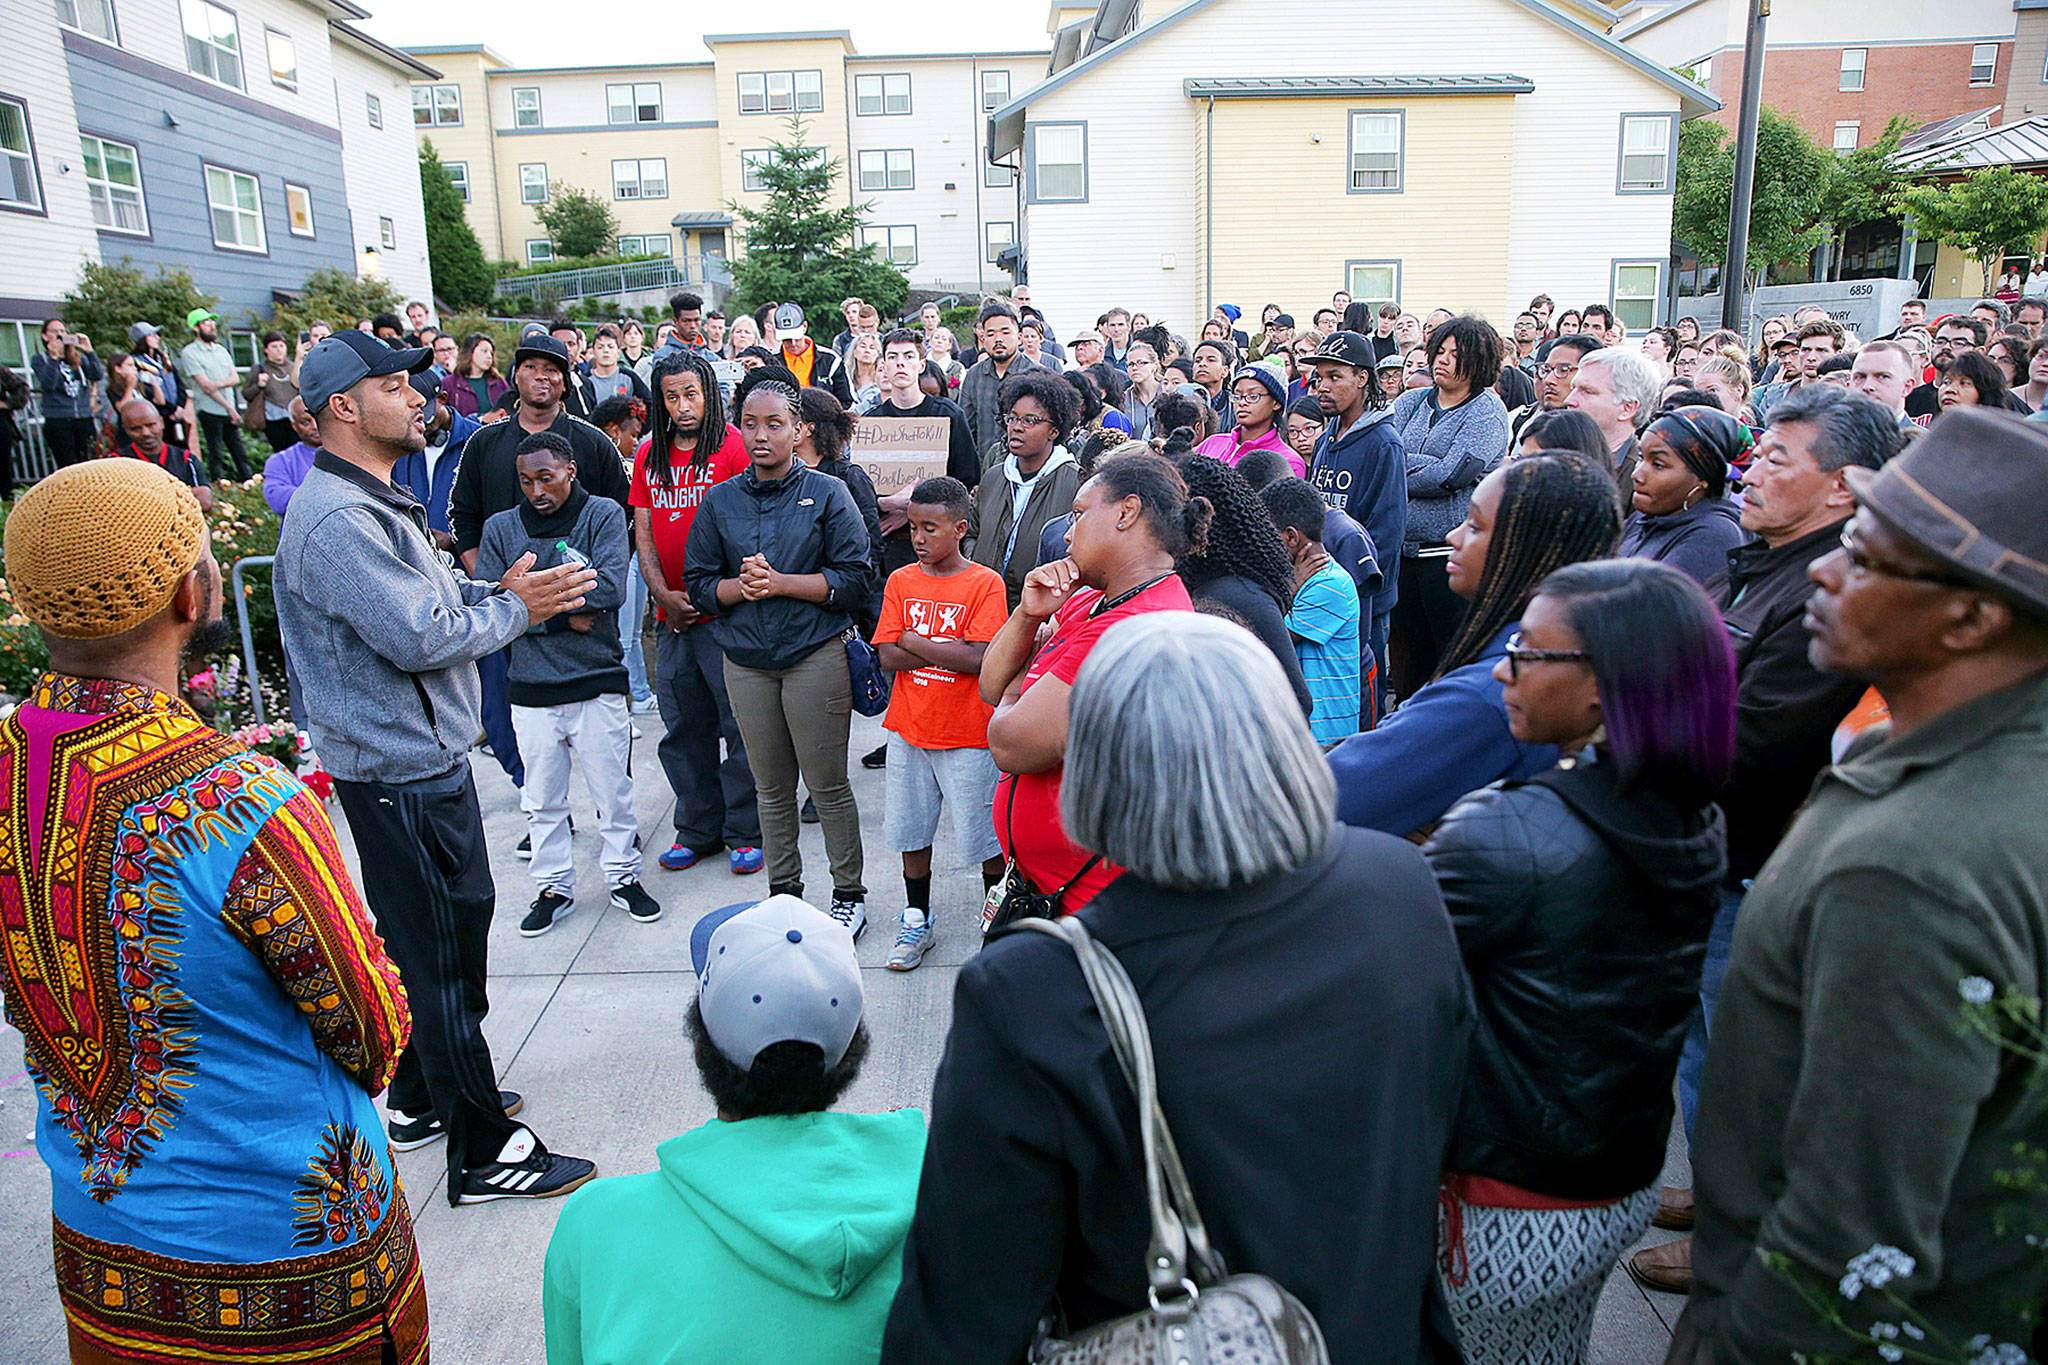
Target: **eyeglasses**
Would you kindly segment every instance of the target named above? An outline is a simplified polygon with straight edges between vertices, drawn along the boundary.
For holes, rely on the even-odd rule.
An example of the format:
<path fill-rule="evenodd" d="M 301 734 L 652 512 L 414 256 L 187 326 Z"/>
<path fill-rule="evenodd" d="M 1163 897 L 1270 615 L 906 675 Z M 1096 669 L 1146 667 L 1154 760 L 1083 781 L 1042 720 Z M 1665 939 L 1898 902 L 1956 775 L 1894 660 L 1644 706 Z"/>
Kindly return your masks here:
<path fill-rule="evenodd" d="M 1593 657 L 1589 652 L 1581 650 L 1539 650 L 1522 647 L 1522 633 L 1518 631 L 1510 635 L 1505 648 L 1511 680 L 1518 680 L 1520 667 L 1529 663 L 1564 662 L 1590 663 Z"/>
<path fill-rule="evenodd" d="M 1580 365 L 1573 363 L 1546 363 L 1538 366 L 1536 372 L 1539 377 L 1547 378 L 1560 377 L 1568 377 L 1575 374 Z"/>
<path fill-rule="evenodd" d="M 1855 533 L 1854 519 L 1845 524 L 1840 539 L 1841 547 L 1848 557 L 1852 568 L 1858 572 L 1892 578 L 1904 581 L 1924 583 L 1953 588 L 1972 588 L 1976 587 L 1958 576 L 1931 570 L 1913 570 L 1879 560 L 1868 553 Z"/>
<path fill-rule="evenodd" d="M 1014 414 L 1005 414 L 1002 419 L 1006 428 L 1028 430 L 1039 424 L 1050 424 L 1051 419 L 1041 416 L 1022 416 Z"/>

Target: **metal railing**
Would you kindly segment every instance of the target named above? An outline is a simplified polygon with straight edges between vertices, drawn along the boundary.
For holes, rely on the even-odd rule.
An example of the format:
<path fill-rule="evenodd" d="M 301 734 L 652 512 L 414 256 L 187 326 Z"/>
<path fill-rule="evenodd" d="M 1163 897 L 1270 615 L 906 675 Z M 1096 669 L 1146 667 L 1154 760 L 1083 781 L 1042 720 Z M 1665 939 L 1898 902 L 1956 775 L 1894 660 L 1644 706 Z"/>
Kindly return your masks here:
<path fill-rule="evenodd" d="M 45 439 L 40 397 L 32 388 L 29 408 L 14 414 L 19 436 L 12 450 L 12 477 L 17 490 L 24 489 L 55 470 L 56 462 Z"/>
<path fill-rule="evenodd" d="M 505 298 L 549 292 L 564 300 L 660 289 L 692 284 L 731 287 L 731 271 L 724 257 L 714 254 L 697 254 L 668 259 L 512 276 L 497 281 L 495 296 Z"/>
<path fill-rule="evenodd" d="M 274 567 L 274 556 L 249 556 L 236 561 L 230 572 L 233 600 L 237 605 L 237 613 L 246 679 L 252 707 L 253 725 L 267 724 L 263 695 L 259 680 L 254 638 L 244 581 L 245 570 L 253 567 L 270 568 Z"/>

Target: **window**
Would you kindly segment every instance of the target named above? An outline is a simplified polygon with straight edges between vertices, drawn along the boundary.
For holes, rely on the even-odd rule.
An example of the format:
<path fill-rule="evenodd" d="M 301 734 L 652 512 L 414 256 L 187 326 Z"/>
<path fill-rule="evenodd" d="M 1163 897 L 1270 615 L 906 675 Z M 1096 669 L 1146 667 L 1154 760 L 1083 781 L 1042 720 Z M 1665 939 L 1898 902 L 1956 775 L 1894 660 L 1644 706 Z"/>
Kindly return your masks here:
<path fill-rule="evenodd" d="M 1029 197 L 1035 202 L 1086 202 L 1087 196 L 1086 127 L 1084 123 L 1031 124 L 1027 141 L 1030 155 L 1027 159 Z"/>
<path fill-rule="evenodd" d="M 609 124 L 660 123 L 662 115 L 662 101 L 661 88 L 658 83 L 620 84 L 606 85 Z"/>
<path fill-rule="evenodd" d="M 381 110 L 381 102 L 376 95 L 366 92 L 366 115 L 370 128 L 382 130 L 383 122 Z"/>
<path fill-rule="evenodd" d="M 769 72 L 767 76 L 768 102 L 769 112 L 791 112 L 794 108 L 794 77 L 792 72 Z"/>
<path fill-rule="evenodd" d="M 1844 153 L 1855 150 L 1858 144 L 1860 135 L 1860 121 L 1838 122 L 1834 125 L 1832 147 L 1835 152 Z"/>
<path fill-rule="evenodd" d="M 1659 314 L 1665 265 L 1663 261 L 1617 261 L 1613 263 L 1611 303 L 1616 319 L 1634 332 L 1656 325 Z"/>
<path fill-rule="evenodd" d="M 823 110 L 822 71 L 812 70 L 745 73 L 738 74 L 739 112 L 744 114 L 806 112 L 819 112 Z"/>
<path fill-rule="evenodd" d="M 615 199 L 623 200 L 642 199 L 662 199 L 668 196 L 665 158 L 615 160 L 611 163 Z"/>
<path fill-rule="evenodd" d="M 742 187 L 745 191 L 764 192 L 770 188 L 761 171 L 776 162 L 777 156 L 773 149 L 759 150 L 742 150 L 741 155 Z"/>
<path fill-rule="evenodd" d="M 530 239 L 525 242 L 528 265 L 550 263 L 555 259 L 552 243 L 544 239 Z"/>
<path fill-rule="evenodd" d="M 1013 165 L 984 161 L 982 169 L 982 182 L 985 187 L 1000 188 L 1014 186 L 1016 178 L 1016 169 Z"/>
<path fill-rule="evenodd" d="M 863 191 L 900 190 L 913 188 L 913 153 L 908 149 L 860 151 L 857 156 L 859 190 Z"/>
<path fill-rule="evenodd" d="M 980 73 L 981 91 L 981 108 L 983 112 L 990 112 L 1008 103 L 1010 96 L 1010 73 L 1006 70 L 985 70 Z"/>
<path fill-rule="evenodd" d="M 1865 73 L 1867 58 L 1867 48 L 1845 48 L 1841 53 L 1838 88 L 1841 92 L 1862 91 L 1865 87 Z"/>
<path fill-rule="evenodd" d="M 259 363 L 255 334 L 246 332 L 231 332 L 223 331 L 220 335 L 221 341 L 227 346 L 236 365 L 245 369 L 255 368 Z"/>
<path fill-rule="evenodd" d="M 1709 86 L 1712 79 L 1713 65 L 1713 56 L 1708 56 L 1700 59 L 1692 64 L 1693 80 L 1701 86 Z"/>
<path fill-rule="evenodd" d="M 822 72 L 817 70 L 794 72 L 797 112 L 821 112 L 824 106 Z"/>
<path fill-rule="evenodd" d="M 617 240 L 616 252 L 621 256 L 654 256 L 673 257 L 673 235 L 666 233 L 640 236 L 622 235 Z"/>
<path fill-rule="evenodd" d="M 0 95 L 0 206 L 40 211 L 42 207 L 26 103 Z"/>
<path fill-rule="evenodd" d="M 547 169 L 544 163 L 520 164 L 519 171 L 521 202 L 525 204 L 538 204 L 546 202 L 548 195 Z"/>
<path fill-rule="evenodd" d="M 242 66 L 236 17 L 232 12 L 207 0 L 181 0 L 187 66 L 192 73 L 238 89 L 243 85 Z"/>
<path fill-rule="evenodd" d="M 294 43 L 291 37 L 274 29 L 266 29 L 266 47 L 270 71 L 270 78 L 275 85 L 295 92 L 299 86 Z"/>
<path fill-rule="evenodd" d="M 379 217 L 379 233 L 381 246 L 385 250 L 395 250 L 397 245 L 394 220 L 388 217 Z"/>
<path fill-rule="evenodd" d="M 1969 84 L 1974 87 L 1991 86 L 1994 82 L 1999 45 L 1995 43 L 1981 43 L 1972 46 Z"/>
<path fill-rule="evenodd" d="M 462 123 L 460 88 L 453 84 L 417 85 L 412 87 L 412 99 L 416 126 L 453 126 Z"/>
<path fill-rule="evenodd" d="M 1376 307 L 1383 303 L 1399 303 L 1401 263 L 1397 261 L 1354 260 L 1346 263 L 1346 291 L 1350 293 L 1354 302 L 1371 304 Z"/>
<path fill-rule="evenodd" d="M 1675 136 L 1676 114 L 1622 115 L 1618 192 L 1626 193 L 1658 193 L 1672 191 L 1675 168 Z"/>
<path fill-rule="evenodd" d="M 466 204 L 470 202 L 470 189 L 468 169 L 466 162 L 444 162 L 443 167 L 461 202 Z"/>
<path fill-rule="evenodd" d="M 310 192 L 306 187 L 288 182 L 284 185 L 288 230 L 292 236 L 309 238 L 315 235 L 312 200 Z"/>
<path fill-rule="evenodd" d="M 207 164 L 204 169 L 214 245 L 223 249 L 256 252 L 266 251 L 259 187 L 255 176 Z"/>
<path fill-rule="evenodd" d="M 137 151 L 134 146 L 81 133 L 81 148 L 88 194 L 94 221 L 99 228 L 117 232 L 146 235 L 149 231 L 140 175 Z"/>
<path fill-rule="evenodd" d="M 1405 114 L 1400 111 L 1377 112 L 1353 111 L 1350 116 L 1349 139 L 1349 192 L 1401 192 L 1402 172 Z"/>
<path fill-rule="evenodd" d="M 739 112 L 743 114 L 758 114 L 766 111 L 765 73 L 743 73 L 738 76 Z"/>
<path fill-rule="evenodd" d="M 873 227 L 863 226 L 861 230 L 862 246 L 875 245 L 886 259 L 900 266 L 909 267 L 918 263 L 916 227 L 908 225 Z"/>
<path fill-rule="evenodd" d="M 855 113 L 861 116 L 888 115 L 906 115 L 912 112 L 910 75 L 906 74 L 888 74 L 884 75 L 859 75 L 855 77 Z"/>
<path fill-rule="evenodd" d="M 538 87 L 513 88 L 512 94 L 513 110 L 513 127 L 518 128 L 538 128 L 542 126 L 541 93 Z"/>
<path fill-rule="evenodd" d="M 111 0 L 55 0 L 59 22 L 65 26 L 110 42 L 118 42 Z"/>
<path fill-rule="evenodd" d="M 1009 221 L 986 222 L 984 232 L 985 238 L 984 247 L 986 260 L 992 263 L 997 261 L 1003 251 L 1014 245 L 1015 233 L 1015 224 Z"/>

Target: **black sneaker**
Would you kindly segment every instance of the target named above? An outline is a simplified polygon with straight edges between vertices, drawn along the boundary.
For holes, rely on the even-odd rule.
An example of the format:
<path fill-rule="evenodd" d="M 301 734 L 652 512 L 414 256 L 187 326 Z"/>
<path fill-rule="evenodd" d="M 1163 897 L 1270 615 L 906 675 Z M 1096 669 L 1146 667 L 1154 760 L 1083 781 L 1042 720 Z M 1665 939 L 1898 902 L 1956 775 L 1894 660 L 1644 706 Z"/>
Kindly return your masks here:
<path fill-rule="evenodd" d="M 885 743 L 863 756 L 860 761 L 863 767 L 870 770 L 878 770 L 886 768 L 887 747 Z"/>
<path fill-rule="evenodd" d="M 521 839 L 514 849 L 515 858 L 526 861 L 531 861 L 533 854 L 531 844 L 531 837 L 530 833 Z"/>
<path fill-rule="evenodd" d="M 573 898 L 553 891 L 544 891 L 532 904 L 528 913 L 521 921 L 519 931 L 522 936 L 537 937 L 546 934 L 552 929 L 559 918 L 567 916 L 573 909 Z"/>
<path fill-rule="evenodd" d="M 800 822 L 806 824 L 820 824 L 820 817 L 813 799 L 807 796 L 800 809 Z"/>
<path fill-rule="evenodd" d="M 595 1176 L 595 1166 L 590 1160 L 553 1154 L 527 1129 L 524 1135 L 531 1140 L 531 1148 L 523 1158 L 511 1162 L 497 1161 L 464 1170 L 457 1204 L 468 1205 L 515 1198 L 534 1199 L 556 1197 L 570 1192 Z"/>
<path fill-rule="evenodd" d="M 415 1117 L 394 1109 L 388 1112 L 387 1131 L 391 1148 L 395 1151 L 411 1151 L 445 1136 L 445 1125 L 437 1112 Z M 507 1118 L 517 1115 L 523 1108 L 523 1097 L 516 1092 L 500 1090 L 497 1095 Z"/>
<path fill-rule="evenodd" d="M 610 893 L 611 908 L 625 910 L 636 922 L 651 923 L 659 920 L 663 914 L 663 907 L 636 881 L 613 887 Z"/>

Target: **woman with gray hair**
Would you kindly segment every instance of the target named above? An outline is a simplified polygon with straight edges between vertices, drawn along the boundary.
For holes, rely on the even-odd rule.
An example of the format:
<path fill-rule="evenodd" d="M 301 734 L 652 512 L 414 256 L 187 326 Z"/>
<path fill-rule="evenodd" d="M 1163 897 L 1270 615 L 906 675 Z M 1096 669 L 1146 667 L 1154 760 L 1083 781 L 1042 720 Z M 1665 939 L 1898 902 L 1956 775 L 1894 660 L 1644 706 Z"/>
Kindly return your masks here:
<path fill-rule="evenodd" d="M 1074 840 L 1128 870 L 1079 915 L 1132 977 L 1148 1019 L 1162 1105 L 1213 1244 L 1231 1269 L 1268 1275 L 1300 1298 L 1318 1320 L 1333 1360 L 1412 1364 L 1457 1356 L 1435 1271 L 1437 1186 L 1465 1061 L 1471 1007 L 1446 913 L 1420 853 L 1403 839 L 1334 826 L 1334 785 L 1277 662 L 1251 633 L 1220 619 L 1176 612 L 1139 615 L 1108 629 L 1081 668 L 1073 690 L 1062 814 Z M 888 1360 L 1021 1360 L 1040 1317 L 1056 1309 L 1073 1331 L 1146 1307 L 1149 1224 L 1132 1100 L 1072 952 L 1036 933 L 1001 932 L 959 971 L 951 1029 L 936 1081 L 920 1193 L 882 1354 Z"/>

